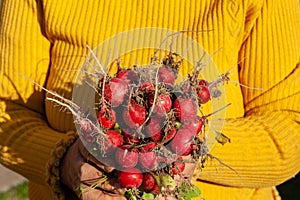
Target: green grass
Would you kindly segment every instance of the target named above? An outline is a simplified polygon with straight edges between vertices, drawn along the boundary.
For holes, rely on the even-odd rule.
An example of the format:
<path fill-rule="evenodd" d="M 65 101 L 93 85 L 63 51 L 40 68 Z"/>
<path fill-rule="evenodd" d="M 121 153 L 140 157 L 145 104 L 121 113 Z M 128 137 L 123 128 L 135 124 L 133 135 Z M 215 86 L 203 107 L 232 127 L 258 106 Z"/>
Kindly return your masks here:
<path fill-rule="evenodd" d="M 0 193 L 0 200 L 28 200 L 28 186 L 27 182 L 24 182 L 4 193 Z"/>

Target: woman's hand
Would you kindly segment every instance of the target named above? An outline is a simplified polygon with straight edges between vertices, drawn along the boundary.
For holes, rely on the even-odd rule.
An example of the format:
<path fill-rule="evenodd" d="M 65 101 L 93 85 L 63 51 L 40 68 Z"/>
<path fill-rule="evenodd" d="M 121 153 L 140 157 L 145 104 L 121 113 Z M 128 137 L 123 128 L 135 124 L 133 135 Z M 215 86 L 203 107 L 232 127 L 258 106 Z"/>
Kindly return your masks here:
<path fill-rule="evenodd" d="M 197 165 L 197 163 L 195 163 L 195 160 L 194 162 L 191 156 L 183 156 L 183 160 L 185 163 L 185 167 L 183 172 L 183 176 L 188 178 L 191 179 L 194 173 L 194 171 Z"/>
<path fill-rule="evenodd" d="M 106 180 L 102 179 L 105 178 L 104 173 L 108 173 L 114 170 L 112 167 L 108 167 L 102 164 L 93 157 L 88 152 L 83 145 L 80 139 L 77 140 L 68 150 L 62 162 L 61 171 L 61 177 L 62 183 L 68 187 L 76 193 L 81 199 L 88 200 L 101 199 L 105 200 L 114 199 L 127 200 L 123 195 L 125 190 L 121 188 L 117 181 L 112 178 Z M 91 190 L 91 185 L 97 183 L 97 186 Z"/>

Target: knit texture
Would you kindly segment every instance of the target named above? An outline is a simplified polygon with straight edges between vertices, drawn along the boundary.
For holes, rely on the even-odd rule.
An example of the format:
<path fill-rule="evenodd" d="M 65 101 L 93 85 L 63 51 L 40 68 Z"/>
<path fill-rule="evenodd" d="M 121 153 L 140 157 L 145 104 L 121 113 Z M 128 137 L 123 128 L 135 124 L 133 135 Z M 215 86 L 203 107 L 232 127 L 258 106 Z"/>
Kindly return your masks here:
<path fill-rule="evenodd" d="M 65 195 L 63 189 L 63 187 L 60 181 L 60 162 L 64 155 L 65 155 L 66 151 L 71 144 L 73 144 L 78 137 L 78 134 L 74 132 L 68 132 L 67 134 L 68 138 L 65 138 L 56 143 L 55 149 L 54 147 L 51 157 L 52 156 L 47 165 L 47 172 L 48 172 L 47 176 L 47 180 L 46 180 L 48 184 L 53 191 L 56 197 L 61 200 L 65 199 Z"/>
<path fill-rule="evenodd" d="M 213 30 L 209 32 L 199 34 L 191 32 L 186 35 L 196 39 L 199 44 L 211 54 L 222 48 L 212 59 L 220 73 L 230 70 L 230 77 L 232 81 L 225 84 L 226 102 L 232 105 L 226 110 L 225 123 L 221 131 L 231 139 L 231 143 L 223 146 L 219 144 L 215 145 L 210 153 L 235 170 L 231 170 L 216 160 L 208 161 L 201 172 L 198 168 L 194 174 L 195 184 L 200 186 L 206 199 L 276 199 L 276 192 L 271 187 L 281 183 L 294 176 L 300 170 L 300 124 L 300 80 L 299 64 L 300 58 L 300 9 L 298 0 L 187 0 L 153 0 L 100 1 L 42 0 L 4 0 L 0 20 L 0 101 L 0 162 L 9 168 L 23 175 L 33 182 L 30 187 L 32 194 L 43 193 L 43 185 L 46 191 L 47 164 L 52 158 L 52 152 L 57 142 L 68 137 L 64 133 L 74 130 L 73 118 L 71 114 L 62 111 L 60 107 L 49 101 L 45 101 L 45 93 L 22 75 L 27 77 L 67 98 L 72 98 L 72 89 L 77 74 L 72 71 L 81 67 L 87 52 L 85 45 L 88 44 L 93 48 L 106 39 L 120 32 L 136 28 L 151 27 L 167 28 L 175 31 L 184 30 Z M 135 51 L 130 55 L 138 60 L 149 59 L 151 53 Z M 165 37 L 153 34 L 140 36 L 152 40 L 160 40 Z M 253 88 L 262 88 L 263 90 L 241 87 L 237 82 Z M 185 68 L 181 70 L 185 75 L 189 69 Z M 134 45 L 125 41 L 124 45 L 129 46 Z"/>

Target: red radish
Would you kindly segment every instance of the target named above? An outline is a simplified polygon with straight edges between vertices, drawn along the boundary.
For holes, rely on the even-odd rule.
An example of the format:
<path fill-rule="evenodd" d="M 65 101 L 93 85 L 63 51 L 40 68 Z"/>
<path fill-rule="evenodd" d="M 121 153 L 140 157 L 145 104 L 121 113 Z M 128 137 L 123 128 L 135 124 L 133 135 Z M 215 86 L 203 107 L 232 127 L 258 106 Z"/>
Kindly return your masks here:
<path fill-rule="evenodd" d="M 146 132 L 148 136 L 149 137 L 155 142 L 160 142 L 163 138 L 162 134 L 162 130 L 163 126 L 161 118 L 157 117 L 151 117 L 146 126 Z"/>
<path fill-rule="evenodd" d="M 155 142 L 161 142 L 163 138 L 162 133 L 163 132 L 159 132 L 151 136 L 151 139 Z"/>
<path fill-rule="evenodd" d="M 185 128 L 189 129 L 195 133 L 196 136 L 202 129 L 203 123 L 204 118 L 200 118 L 198 115 L 196 118 L 192 119 L 191 120 L 186 122 L 182 124 L 182 127 Z"/>
<path fill-rule="evenodd" d="M 139 89 L 144 90 L 148 93 L 152 91 L 155 91 L 155 84 L 151 82 L 145 81 L 147 82 L 143 82 L 140 86 Z"/>
<path fill-rule="evenodd" d="M 153 188 L 150 192 L 150 193 L 155 194 L 157 194 L 155 195 L 159 194 L 160 191 L 158 186 L 156 183 L 156 186 L 155 184 Z"/>
<path fill-rule="evenodd" d="M 140 148 L 141 153 L 142 152 L 146 152 L 151 151 L 158 145 L 154 142 L 150 142 L 146 144 Z"/>
<path fill-rule="evenodd" d="M 209 87 L 203 86 L 201 86 L 201 85 L 197 87 L 196 90 L 198 98 L 198 100 L 200 104 L 204 104 L 208 102 L 210 99 L 210 92 L 208 88 Z"/>
<path fill-rule="evenodd" d="M 145 107 L 138 104 L 134 101 L 131 101 L 128 107 L 128 111 L 126 108 L 123 110 L 123 119 L 128 126 L 132 128 L 140 126 L 145 120 L 146 118 L 146 109 Z"/>
<path fill-rule="evenodd" d="M 140 125 L 145 121 L 146 117 L 146 109 L 145 107 L 138 104 L 134 101 L 131 101 L 130 105 L 129 106 L 129 113 L 131 118 L 134 122 L 135 123 L 139 125 Z"/>
<path fill-rule="evenodd" d="M 156 181 L 154 177 L 151 173 L 145 173 L 144 176 L 142 185 L 145 190 L 149 192 L 150 191 L 153 189 L 154 189 L 155 185 L 157 185 Z"/>
<path fill-rule="evenodd" d="M 87 120 L 81 120 L 80 123 L 80 131 L 82 132 L 84 140 L 88 143 L 92 143 L 95 142 L 96 138 L 92 136 L 92 133 L 96 131 L 95 127 Z"/>
<path fill-rule="evenodd" d="M 158 81 L 161 82 L 166 83 L 168 85 L 173 85 L 175 81 L 176 77 L 174 70 L 172 68 L 165 65 L 161 67 L 158 70 Z"/>
<path fill-rule="evenodd" d="M 166 143 L 170 141 L 175 136 L 177 132 L 176 125 L 175 125 L 171 127 L 167 130 L 165 130 L 165 135 L 163 139 L 163 143 Z"/>
<path fill-rule="evenodd" d="M 125 136 L 124 139 L 125 142 L 129 144 L 135 144 L 139 143 L 140 140 L 136 137 L 132 136 Z"/>
<path fill-rule="evenodd" d="M 185 156 L 189 154 L 191 152 L 192 148 L 192 141 L 194 136 L 194 132 L 187 128 L 180 128 L 175 136 L 170 142 L 170 146 L 173 152 L 177 154 L 177 155 L 181 155 Z"/>
<path fill-rule="evenodd" d="M 136 188 L 140 187 L 143 181 L 143 175 L 140 170 L 139 170 L 135 168 L 131 168 L 127 169 L 123 170 L 125 171 L 120 171 L 118 174 L 118 181 L 121 185 L 122 187 L 127 188 Z"/>
<path fill-rule="evenodd" d="M 201 86 L 209 87 L 207 86 L 209 86 L 209 82 L 203 79 L 199 80 L 199 81 L 198 85 Z"/>
<path fill-rule="evenodd" d="M 124 69 L 120 70 L 117 74 L 116 77 L 121 79 L 125 81 L 129 84 L 132 84 L 137 82 L 138 80 L 138 75 L 134 70 L 128 69 Z"/>
<path fill-rule="evenodd" d="M 176 114 L 176 116 L 178 119 L 178 120 L 182 122 L 187 121 L 196 117 L 197 115 L 197 109 L 198 109 L 196 104 L 192 98 L 185 98 L 179 97 L 174 101 L 173 106 L 175 110 Z"/>
<path fill-rule="evenodd" d="M 86 116 L 92 117 L 92 113 L 79 111 L 76 122 L 81 126 L 83 141 L 87 143 L 90 151 L 101 158 L 101 162 L 108 166 L 113 166 L 119 170 L 124 169 L 110 174 L 116 177 L 122 188 L 128 189 L 128 196 L 138 199 L 149 196 L 148 192 L 154 194 L 154 198 L 167 196 L 180 197 L 182 192 L 189 192 L 179 190 L 192 184 L 190 179 L 184 178 L 182 174 L 187 165 L 181 156 L 189 155 L 195 163 L 200 159 L 206 159 L 207 147 L 203 139 L 197 137 L 198 132 L 202 132 L 203 126 L 208 123 L 208 117 L 216 112 L 203 116 L 197 114 L 201 112 L 202 104 L 207 102 L 215 96 L 211 92 L 213 86 L 218 91 L 218 80 L 210 83 L 205 80 L 198 79 L 202 68 L 200 59 L 193 73 L 188 72 L 188 79 L 183 79 L 179 84 L 177 80 L 178 70 L 183 60 L 179 55 L 171 53 L 167 57 L 161 58 L 156 57 L 159 52 L 151 59 L 151 63 L 146 68 L 122 69 L 118 59 L 116 63 L 119 71 L 112 77 L 109 72 L 106 76 L 99 75 L 98 87 L 95 87 L 97 97 L 101 106 L 97 111 L 97 118 L 91 119 L 87 124 L 80 121 L 88 121 Z M 203 151 L 203 156 L 199 154 Z M 201 137 L 206 135 L 202 133 Z"/>
<path fill-rule="evenodd" d="M 126 129 L 124 130 L 122 131 L 124 132 L 122 132 L 124 136 L 124 141 L 129 144 L 136 144 L 140 142 L 138 141 L 140 141 L 138 137 L 135 136 L 135 132 L 134 130 Z"/>
<path fill-rule="evenodd" d="M 109 130 L 106 134 L 106 135 L 108 139 L 108 140 L 105 145 L 106 147 L 106 151 L 109 152 L 110 152 L 115 149 L 115 148 L 123 145 L 123 138 L 119 131 L 113 130 Z"/>
<path fill-rule="evenodd" d="M 138 153 L 137 149 L 130 149 L 126 146 L 125 145 L 120 148 L 117 149 L 115 155 L 116 160 L 119 165 L 123 168 L 130 168 L 135 167 L 138 162 Z"/>
<path fill-rule="evenodd" d="M 116 120 L 116 116 L 115 111 L 106 107 L 102 107 L 97 117 L 97 119 L 100 125 L 105 129 L 110 129 L 115 126 Z"/>
<path fill-rule="evenodd" d="M 156 103 L 154 107 L 154 112 L 161 114 L 165 114 L 165 113 L 169 112 L 172 107 L 172 102 L 170 96 L 166 94 L 161 94 L 157 96 Z M 154 92 L 153 92 L 149 95 L 148 100 L 148 107 L 151 107 L 153 105 L 154 99 Z"/>
<path fill-rule="evenodd" d="M 181 174 L 184 170 L 185 168 L 185 163 L 183 161 L 182 157 L 180 157 L 173 163 L 172 167 L 172 171 L 171 169 L 173 175 Z"/>
<path fill-rule="evenodd" d="M 117 106 L 121 105 L 124 101 L 126 96 L 127 95 L 129 90 L 127 82 L 121 79 L 114 77 L 115 78 L 111 78 L 109 82 L 105 84 L 104 95 L 107 101 L 111 103 L 111 106 Z"/>
<path fill-rule="evenodd" d="M 122 110 L 122 115 L 121 120 L 123 121 L 119 121 L 117 122 L 121 124 L 119 125 L 123 128 L 122 129 L 126 128 L 124 127 L 127 126 L 131 129 L 133 129 L 137 127 L 137 123 L 136 125 L 132 119 L 131 119 L 130 115 L 129 110 L 125 108 L 125 109 Z"/>
<path fill-rule="evenodd" d="M 154 170 L 156 166 L 156 156 L 155 152 L 140 152 L 139 155 L 139 162 L 142 167 L 148 170 Z"/>

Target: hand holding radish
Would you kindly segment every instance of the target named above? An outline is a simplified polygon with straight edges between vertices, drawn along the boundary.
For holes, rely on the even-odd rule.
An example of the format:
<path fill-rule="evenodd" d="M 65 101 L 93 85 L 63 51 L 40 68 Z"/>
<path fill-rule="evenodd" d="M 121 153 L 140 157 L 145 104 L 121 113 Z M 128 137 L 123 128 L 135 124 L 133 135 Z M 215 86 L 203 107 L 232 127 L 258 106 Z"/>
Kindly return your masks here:
<path fill-rule="evenodd" d="M 104 175 L 115 170 L 111 167 L 107 167 L 91 156 L 82 143 L 79 139 L 69 148 L 63 160 L 61 167 L 61 179 L 63 184 L 64 184 L 76 193 L 81 199 L 88 200 L 104 199 L 106 200 L 113 199 L 117 199 L 124 200 L 126 199 L 122 194 L 126 191 L 122 188 L 121 188 L 117 181 L 111 178 L 107 179 L 108 178 Z M 90 189 L 92 185 L 93 189 Z"/>
<path fill-rule="evenodd" d="M 128 199 L 191 199 L 200 195 L 199 189 L 192 184 L 190 180 L 198 160 L 204 163 L 208 155 L 208 149 L 206 145 L 206 135 L 203 127 L 207 123 L 208 117 L 218 111 L 205 115 L 201 112 L 202 105 L 208 102 L 212 97 L 209 89 L 211 83 L 197 77 L 202 67 L 197 66 L 193 73 L 179 83 L 175 82 L 179 72 L 178 68 L 181 62 L 177 54 L 171 53 L 164 58 L 162 63 L 158 62 L 151 63 L 147 68 L 122 69 L 118 64 L 118 72 L 113 75 L 106 73 L 100 74 L 94 87 L 97 97 L 95 116 L 75 105 L 72 111 L 81 141 L 77 141 L 68 151 L 63 161 L 61 171 L 62 182 L 78 194 L 84 199 L 92 199 L 96 198 L 107 199 L 113 198 Z M 212 86 L 216 91 L 219 82 L 214 81 Z"/>

